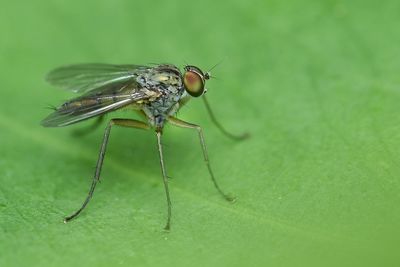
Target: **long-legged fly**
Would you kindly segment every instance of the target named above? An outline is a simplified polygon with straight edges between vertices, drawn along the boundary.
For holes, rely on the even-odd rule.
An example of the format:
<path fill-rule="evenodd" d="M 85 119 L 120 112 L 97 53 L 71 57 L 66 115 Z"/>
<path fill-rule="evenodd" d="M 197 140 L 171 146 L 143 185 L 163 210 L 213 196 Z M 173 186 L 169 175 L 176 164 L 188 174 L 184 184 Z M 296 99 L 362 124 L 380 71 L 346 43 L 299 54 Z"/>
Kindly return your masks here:
<path fill-rule="evenodd" d="M 220 194 L 228 201 L 233 201 L 234 198 L 224 193 L 219 186 L 212 171 L 201 126 L 181 120 L 176 117 L 177 111 L 193 97 L 197 98 L 201 96 L 211 119 L 224 134 L 233 139 L 244 139 L 247 135 L 234 135 L 225 130 L 216 119 L 204 94 L 206 92 L 205 83 L 210 77 L 210 73 L 190 65 L 185 65 L 183 74 L 176 66 L 169 64 L 163 64 L 151 66 L 133 65 L 86 64 L 78 64 L 55 69 L 48 74 L 47 79 L 52 85 L 61 87 L 83 95 L 66 102 L 60 106 L 40 123 L 46 127 L 59 127 L 69 125 L 98 116 L 97 125 L 101 123 L 104 114 L 124 108 L 130 108 L 136 110 L 144 119 L 143 121 L 131 119 L 114 118 L 109 121 L 105 130 L 93 179 L 89 192 L 81 207 L 71 215 L 65 218 L 63 222 L 67 222 L 77 217 L 88 204 L 99 180 L 110 132 L 113 126 L 118 126 L 148 130 L 153 129 L 156 133 L 161 170 L 166 194 L 167 206 L 167 220 L 165 229 L 170 229 L 171 213 L 171 203 L 168 186 L 168 180 L 164 162 L 161 139 L 164 125 L 168 122 L 175 126 L 196 130 L 198 134 L 205 162 L 214 185 Z"/>

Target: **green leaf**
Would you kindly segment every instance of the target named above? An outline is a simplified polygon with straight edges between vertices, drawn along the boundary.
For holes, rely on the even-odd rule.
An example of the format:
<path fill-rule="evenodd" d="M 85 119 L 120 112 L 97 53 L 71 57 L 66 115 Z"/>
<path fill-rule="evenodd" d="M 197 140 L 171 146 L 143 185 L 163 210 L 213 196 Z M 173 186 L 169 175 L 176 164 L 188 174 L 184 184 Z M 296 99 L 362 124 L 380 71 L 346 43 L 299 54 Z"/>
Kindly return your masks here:
<path fill-rule="evenodd" d="M 398 266 L 400 204 L 400 118 L 399 1 L 385 1 L 203 1 L 194 3 L 174 1 L 151 3 L 147 1 L 10 1 L 2 3 L 0 13 L 0 68 L 1 78 L 0 103 L 0 266 L 325 266 Z M 89 188 L 102 136 L 102 128 L 82 138 L 73 137 L 73 131 L 88 126 L 90 122 L 64 128 L 42 128 L 39 123 L 50 111 L 44 107 L 58 104 L 75 95 L 53 88 L 44 82 L 44 75 L 54 67 L 74 63 L 97 62 L 121 64 L 144 64 L 154 62 L 168 62 L 183 66 L 186 62 L 207 69 L 224 59 L 212 73 L 216 78 L 207 82 L 207 97 L 216 115 L 225 127 L 236 133 L 251 132 L 251 138 L 240 142 L 229 141 L 214 127 L 201 102 L 195 98 L 179 112 L 179 117 L 203 126 L 212 166 L 222 188 L 238 197 L 235 204 L 227 203 L 214 188 L 203 160 L 196 132 L 166 126 L 164 137 L 166 166 L 169 176 L 172 201 L 172 230 L 163 232 L 166 215 L 166 205 L 154 133 L 127 129 L 113 129 L 99 185 L 90 204 L 80 217 L 68 224 L 62 224 L 63 217 L 79 208 Z M 107 117 L 137 117 L 128 111 L 120 111 Z"/>

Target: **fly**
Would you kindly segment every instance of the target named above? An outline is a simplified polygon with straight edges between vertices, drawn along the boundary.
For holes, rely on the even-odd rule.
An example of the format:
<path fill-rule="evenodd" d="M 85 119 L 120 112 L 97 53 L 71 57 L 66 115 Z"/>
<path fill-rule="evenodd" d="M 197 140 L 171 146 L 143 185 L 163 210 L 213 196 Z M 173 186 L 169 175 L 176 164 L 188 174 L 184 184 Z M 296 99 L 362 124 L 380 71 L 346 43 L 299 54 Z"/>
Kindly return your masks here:
<path fill-rule="evenodd" d="M 165 168 L 161 139 L 164 125 L 168 122 L 172 125 L 197 131 L 206 165 L 213 183 L 218 192 L 228 201 L 234 201 L 234 198 L 224 193 L 219 186 L 212 171 L 202 129 L 199 125 L 193 124 L 176 118 L 177 111 L 192 98 L 202 97 L 204 103 L 213 123 L 220 129 L 222 133 L 233 139 L 245 139 L 247 135 L 234 135 L 225 130 L 215 117 L 205 96 L 206 89 L 205 84 L 210 77 L 210 72 L 203 72 L 200 68 L 190 65 L 185 66 L 183 73 L 175 66 L 170 64 L 162 64 L 153 66 L 131 65 L 87 64 L 78 64 L 55 69 L 47 75 L 47 81 L 51 84 L 83 95 L 66 102 L 60 106 L 40 123 L 46 127 L 60 127 L 69 125 L 95 117 L 99 117 L 92 128 L 98 126 L 102 121 L 106 113 L 125 108 L 130 108 L 135 110 L 142 116 L 143 120 L 114 118 L 109 121 L 105 130 L 90 190 L 81 207 L 63 220 L 66 223 L 77 217 L 84 209 L 89 202 L 99 181 L 102 167 L 110 134 L 111 128 L 115 126 L 148 130 L 153 129 L 156 134 L 161 170 L 167 201 L 167 221 L 165 227 L 166 231 L 170 229 L 171 213 L 171 203 L 168 185 L 168 178 Z"/>

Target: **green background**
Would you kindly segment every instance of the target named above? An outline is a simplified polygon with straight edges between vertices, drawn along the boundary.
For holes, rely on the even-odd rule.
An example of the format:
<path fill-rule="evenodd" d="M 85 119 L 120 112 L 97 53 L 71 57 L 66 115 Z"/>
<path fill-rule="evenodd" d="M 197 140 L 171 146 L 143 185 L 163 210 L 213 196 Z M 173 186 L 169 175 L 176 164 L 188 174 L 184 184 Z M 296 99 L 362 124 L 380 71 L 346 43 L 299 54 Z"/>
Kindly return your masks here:
<path fill-rule="evenodd" d="M 400 1 L 271 1 L 93 1 L 59 1 L 1 1 L 0 22 L 0 266 L 312 266 L 389 266 L 398 264 L 399 231 L 400 147 L 400 55 Z M 158 161 L 155 136 L 152 132 L 113 129 L 102 175 L 102 180 L 89 207 L 77 220 L 65 225 L 61 219 L 79 207 L 89 187 L 102 135 L 102 128 L 83 138 L 74 138 L 72 132 L 91 122 L 60 129 L 42 128 L 39 123 L 50 111 L 47 106 L 60 104 L 74 94 L 52 88 L 42 79 L 48 70 L 61 65 L 86 62 L 135 63 L 170 62 L 182 67 L 187 62 L 206 69 L 223 60 L 213 73 L 217 78 L 208 82 L 208 97 L 217 115 L 226 127 L 238 133 L 248 131 L 253 136 L 244 142 L 235 142 L 227 139 L 212 125 L 200 100 L 192 100 L 179 114 L 180 118 L 203 125 L 212 165 L 222 187 L 239 198 L 235 205 L 224 201 L 213 187 L 203 161 L 196 133 L 167 126 L 164 137 L 167 170 L 172 178 L 170 185 L 173 207 L 172 230 L 166 234 L 162 229 L 165 222 L 165 199 Z M 119 111 L 115 116 L 131 117 L 136 115 Z"/>

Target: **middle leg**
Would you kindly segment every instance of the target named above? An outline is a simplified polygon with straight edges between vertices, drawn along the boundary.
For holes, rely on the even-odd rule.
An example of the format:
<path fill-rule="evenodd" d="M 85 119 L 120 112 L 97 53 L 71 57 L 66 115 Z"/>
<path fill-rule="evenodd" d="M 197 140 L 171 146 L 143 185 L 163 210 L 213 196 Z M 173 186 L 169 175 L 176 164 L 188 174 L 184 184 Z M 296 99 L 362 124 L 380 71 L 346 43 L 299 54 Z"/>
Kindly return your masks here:
<path fill-rule="evenodd" d="M 168 119 L 169 122 L 174 125 L 182 128 L 195 129 L 198 133 L 205 163 L 206 163 L 208 170 L 212 180 L 215 187 L 222 196 L 228 201 L 233 202 L 235 201 L 235 197 L 225 194 L 219 186 L 217 182 L 211 167 L 208 155 L 204 137 L 202 129 L 199 125 L 194 124 L 183 121 L 171 116 Z"/>
<path fill-rule="evenodd" d="M 162 146 L 161 139 L 161 135 L 162 135 L 161 131 L 156 131 L 157 138 L 157 142 L 160 160 L 160 164 L 163 178 L 164 186 L 166 194 L 167 206 L 167 220 L 166 225 L 164 228 L 165 230 L 169 230 L 170 228 L 171 214 L 171 203 L 169 191 L 168 182 L 168 177 L 166 171 L 164 162 Z"/>

